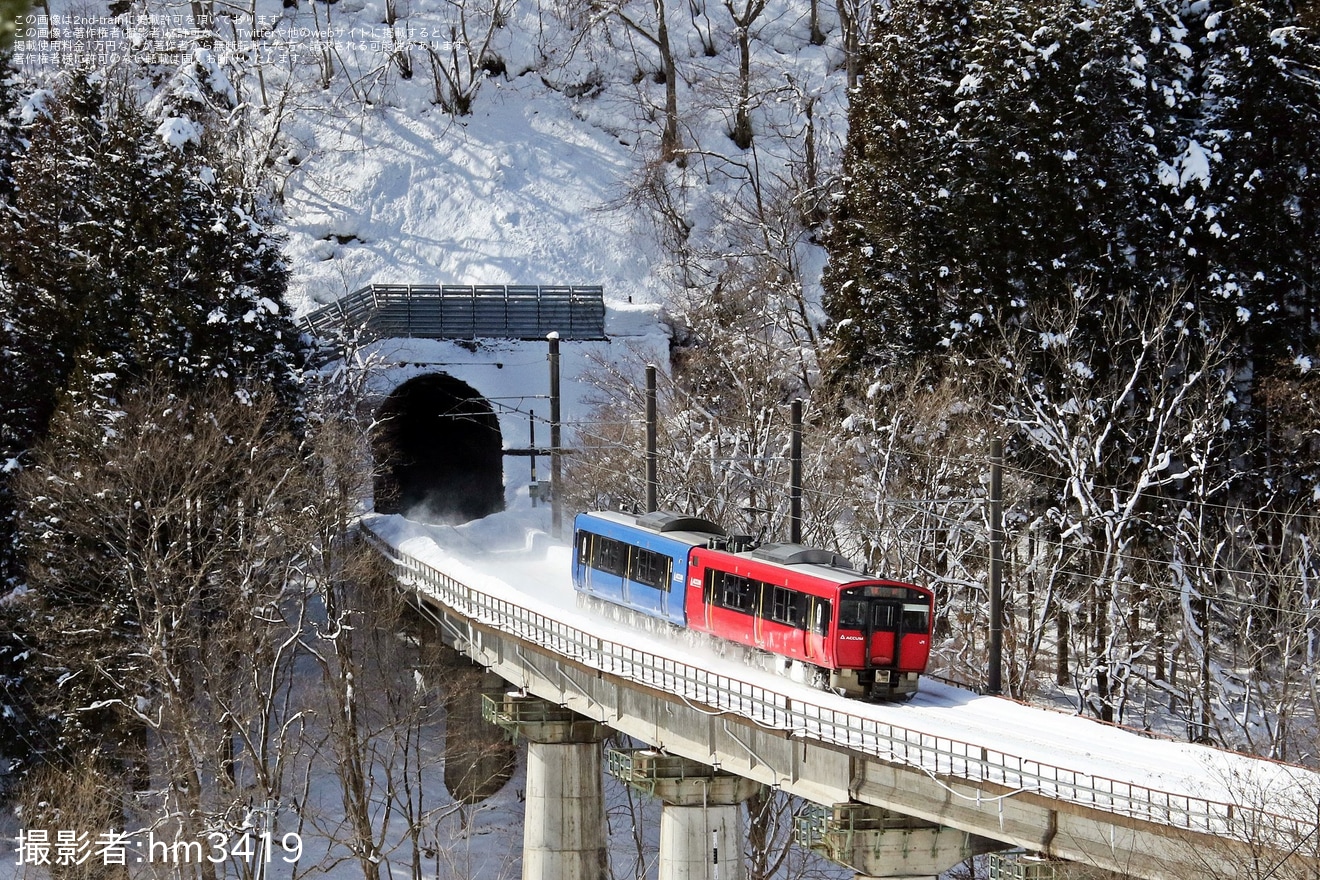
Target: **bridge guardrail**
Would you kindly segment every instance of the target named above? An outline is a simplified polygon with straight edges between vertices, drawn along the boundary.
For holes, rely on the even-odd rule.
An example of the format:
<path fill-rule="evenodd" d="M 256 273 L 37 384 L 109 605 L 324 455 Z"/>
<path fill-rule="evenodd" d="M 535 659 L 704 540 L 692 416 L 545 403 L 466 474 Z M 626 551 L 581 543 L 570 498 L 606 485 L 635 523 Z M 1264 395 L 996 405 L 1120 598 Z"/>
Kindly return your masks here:
<path fill-rule="evenodd" d="M 369 544 L 394 565 L 397 578 L 457 613 L 601 671 L 624 676 L 654 688 L 740 716 L 767 727 L 804 736 L 914 768 L 931 776 L 997 784 L 1021 792 L 1030 792 L 1112 813 L 1190 831 L 1245 840 L 1297 840 L 1314 831 L 1314 823 L 1247 804 L 1234 804 L 1167 791 L 1036 761 L 971 743 L 917 731 L 779 693 L 762 686 L 599 637 L 512 602 L 470 587 L 427 564 L 403 554 L 363 525 Z"/>

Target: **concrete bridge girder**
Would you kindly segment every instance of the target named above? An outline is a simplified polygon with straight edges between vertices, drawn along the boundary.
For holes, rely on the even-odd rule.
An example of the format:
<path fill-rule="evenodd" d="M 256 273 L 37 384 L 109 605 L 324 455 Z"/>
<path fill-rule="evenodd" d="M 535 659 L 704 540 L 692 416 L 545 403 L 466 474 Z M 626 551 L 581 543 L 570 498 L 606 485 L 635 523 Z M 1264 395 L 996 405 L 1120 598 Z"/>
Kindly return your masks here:
<path fill-rule="evenodd" d="M 976 855 L 1002 849 L 1002 845 L 994 841 L 944 826 L 903 815 L 887 809 L 860 803 L 843 803 L 799 816 L 799 842 L 804 842 L 833 861 L 857 871 L 859 876 L 881 878 L 917 878 L 934 877 Z"/>
<path fill-rule="evenodd" d="M 468 632 L 461 649 L 518 687 L 656 747 L 784 790 L 821 805 L 855 800 L 1003 843 L 1003 848 L 1018 847 L 1147 880 L 1181 880 L 1194 876 L 1241 876 L 1241 867 L 1253 858 L 1244 845 L 1189 831 L 1173 831 L 1158 824 L 999 785 L 931 774 L 921 769 L 840 748 L 725 714 L 550 654 L 532 644 L 456 617 L 454 622 Z"/>

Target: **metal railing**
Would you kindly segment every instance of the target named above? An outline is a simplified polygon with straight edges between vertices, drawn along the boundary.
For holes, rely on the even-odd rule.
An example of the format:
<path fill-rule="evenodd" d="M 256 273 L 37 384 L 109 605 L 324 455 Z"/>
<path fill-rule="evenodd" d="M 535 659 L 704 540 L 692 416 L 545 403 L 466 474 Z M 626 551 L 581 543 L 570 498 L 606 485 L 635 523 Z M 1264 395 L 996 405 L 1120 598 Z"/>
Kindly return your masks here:
<path fill-rule="evenodd" d="M 393 564 L 398 580 L 457 614 L 577 662 L 763 725 L 919 770 L 934 778 L 993 784 L 1018 792 L 1030 792 L 1111 813 L 1190 831 L 1259 842 L 1299 839 L 1315 830 L 1314 818 L 1279 815 L 1249 804 L 1235 804 L 1168 791 L 1037 761 L 976 744 L 903 727 L 827 706 L 623 644 L 604 639 L 513 602 L 470 587 L 427 564 L 400 552 L 364 526 L 363 530 L 372 546 Z"/>
<path fill-rule="evenodd" d="M 352 331 L 373 338 L 413 338 L 470 340 L 483 338 L 542 339 L 554 331 L 564 340 L 600 340 L 605 338 L 603 288 L 599 286 L 496 285 L 373 285 L 361 288 L 302 317 L 303 328 L 315 337 L 330 338 Z"/>

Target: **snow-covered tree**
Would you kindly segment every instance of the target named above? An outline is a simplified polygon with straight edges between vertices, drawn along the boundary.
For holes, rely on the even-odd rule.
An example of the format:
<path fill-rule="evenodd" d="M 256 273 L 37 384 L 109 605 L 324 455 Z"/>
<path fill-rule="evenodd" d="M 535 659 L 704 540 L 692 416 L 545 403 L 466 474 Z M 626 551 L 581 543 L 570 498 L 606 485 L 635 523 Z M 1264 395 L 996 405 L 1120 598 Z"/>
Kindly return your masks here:
<path fill-rule="evenodd" d="M 1231 351 L 1192 306 L 1175 292 L 1113 299 L 1082 289 L 1063 309 L 1036 307 L 1021 323 L 1002 327 L 1006 341 L 995 363 L 1002 372 L 1003 421 L 1020 446 L 1017 460 L 1032 473 L 1057 475 L 1057 484 L 1039 476 L 1041 494 L 1035 514 L 1051 535 L 1047 546 L 1065 551 L 1053 564 L 1069 576 L 1052 603 L 1056 615 L 1072 614 L 1076 677 L 1082 701 L 1103 720 L 1121 720 L 1128 679 L 1149 674 L 1177 597 L 1170 594 L 1164 573 L 1190 484 L 1198 486 L 1192 505 L 1223 498 L 1229 481 L 1222 464 L 1225 414 L 1231 401 Z M 1099 300 L 1103 302 L 1104 323 L 1086 331 Z"/>
<path fill-rule="evenodd" d="M 1314 350 L 1320 326 L 1314 313 L 1314 225 L 1320 212 L 1314 196 L 1320 93 L 1313 72 L 1319 43 L 1298 25 L 1290 4 L 1206 3 L 1179 9 L 1127 0 L 1095 4 L 977 1 L 956 9 L 900 1 L 878 19 L 868 73 L 853 99 L 845 192 L 836 223 L 826 299 L 850 364 L 992 345 L 987 322 L 1020 314 L 1034 302 L 1065 299 L 1078 282 L 1115 293 L 1186 285 L 1217 326 L 1238 328 L 1246 357 L 1263 364 Z"/>
<path fill-rule="evenodd" d="M 1237 327 L 1247 355 L 1263 373 L 1302 354 L 1314 354 L 1320 333 L 1320 307 L 1316 292 L 1320 277 L 1320 258 L 1312 244 L 1320 232 L 1320 38 L 1298 25 L 1293 3 L 1267 2 L 1211 4 L 1206 14 L 1189 21 L 1187 39 L 1196 60 L 1199 90 L 1196 116 L 1180 139 L 1176 160 L 1166 155 L 1160 171 L 1183 204 L 1180 218 L 1186 218 L 1175 247 L 1185 253 L 1187 276 L 1224 326 Z"/>
<path fill-rule="evenodd" d="M 0 238 L 6 255 L 0 289 L 18 349 L 17 364 L 23 372 L 25 431 L 39 437 L 54 405 L 55 394 L 79 362 L 127 381 L 161 365 L 186 381 L 205 382 L 216 379 L 269 382 L 288 403 L 295 399 L 299 343 L 281 303 L 286 278 L 277 242 L 253 215 L 250 202 L 225 177 L 223 164 L 207 154 L 201 122 L 168 110 L 150 119 L 128 99 L 106 94 L 103 86 L 77 73 L 58 94 L 47 95 L 23 133 L 30 144 L 15 164 L 13 204 L 0 219 Z"/>
<path fill-rule="evenodd" d="M 300 344 L 281 303 L 285 278 L 277 241 L 256 221 L 252 199 L 227 171 L 225 160 L 211 153 L 199 115 L 187 117 L 176 107 L 162 107 L 154 117 L 140 110 L 124 89 L 110 89 L 105 81 L 80 73 L 68 75 L 57 90 L 31 90 L 24 103 L 19 148 L 12 158 L 12 192 L 0 209 L 0 310 L 4 317 L 3 384 L 0 388 L 5 486 L 30 462 L 28 451 L 48 437 L 54 412 L 82 405 L 108 425 L 119 397 L 149 377 L 170 382 L 181 392 L 219 382 L 244 397 L 270 396 L 286 426 L 297 416 Z M 6 593 L 25 585 L 18 547 L 9 542 Z M 17 676 L 17 649 L 0 658 L 9 674 Z M 3 515 L 12 517 L 16 500 L 10 497 Z"/>
<path fill-rule="evenodd" d="M 301 634 L 305 559 L 315 533 L 309 505 L 287 503 L 288 498 L 306 498 L 309 486 L 299 437 L 284 426 L 277 395 L 250 388 L 241 397 L 225 382 L 179 394 L 175 377 L 163 376 L 107 395 L 95 375 L 78 371 L 17 485 L 24 508 L 27 593 L 8 605 L 30 653 L 23 681 L 29 700 L 39 708 L 47 740 L 32 764 L 59 770 L 91 760 L 99 774 L 140 790 L 138 801 L 164 837 L 173 832 L 191 840 L 212 829 L 227 834 L 252 819 L 251 809 L 279 803 L 288 795 L 287 762 L 301 724 L 280 693 L 289 687 L 295 645 Z"/>
<path fill-rule="evenodd" d="M 437 30 L 445 39 L 426 42 L 421 46 L 426 52 L 434 86 L 434 102 L 456 117 L 471 114 L 473 103 L 482 83 L 490 73 L 502 71 L 504 63 L 497 53 L 497 40 L 515 0 L 450 0 L 441 7 L 446 10 L 445 23 Z"/>
<path fill-rule="evenodd" d="M 659 141 L 659 156 L 665 162 L 684 161 L 679 105 L 678 39 L 674 34 L 674 23 L 663 0 L 578 0 L 569 6 L 586 28 L 593 28 L 603 23 L 616 22 L 624 27 L 625 34 L 619 42 L 634 45 L 640 76 L 652 75 L 663 88 L 662 108 L 658 111 L 661 121 Z M 648 116 L 657 115 L 656 108 L 650 107 Z"/>
<path fill-rule="evenodd" d="M 841 195 L 828 245 L 832 258 L 825 275 L 825 306 L 835 321 L 834 336 L 845 363 L 868 364 L 883 358 L 934 350 L 942 324 L 941 303 L 958 288 L 962 266 L 952 258 L 960 247 L 960 223 L 948 163 L 958 137 L 954 130 L 955 98 L 952 85 L 960 76 L 960 48 L 967 40 L 969 4 L 961 1 L 896 3 L 879 15 L 863 86 L 853 92 Z"/>
<path fill-rule="evenodd" d="M 14 525 L 14 506 L 9 485 L 10 477 L 17 466 L 16 458 L 22 448 L 19 438 L 22 433 L 12 420 L 10 412 L 19 379 L 15 333 L 16 329 L 8 317 L 0 317 L 0 390 L 0 422 L 0 593 L 7 592 L 16 573 L 16 552 L 13 546 Z M 21 151 L 17 117 L 19 97 L 16 78 L 9 66 L 8 53 L 0 53 L 0 210 L 8 203 L 13 191 L 13 165 Z"/>

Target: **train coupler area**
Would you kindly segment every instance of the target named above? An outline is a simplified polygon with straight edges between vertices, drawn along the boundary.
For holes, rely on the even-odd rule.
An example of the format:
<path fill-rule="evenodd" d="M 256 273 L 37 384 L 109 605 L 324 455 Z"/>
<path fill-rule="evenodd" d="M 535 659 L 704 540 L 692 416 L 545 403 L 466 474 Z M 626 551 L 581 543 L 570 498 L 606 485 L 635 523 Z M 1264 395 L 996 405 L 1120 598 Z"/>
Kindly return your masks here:
<path fill-rule="evenodd" d="M 843 669 L 833 671 L 830 678 L 830 689 L 847 697 L 885 701 L 893 701 L 909 699 L 916 693 L 920 674 L 883 669 L 855 670 Z"/>

